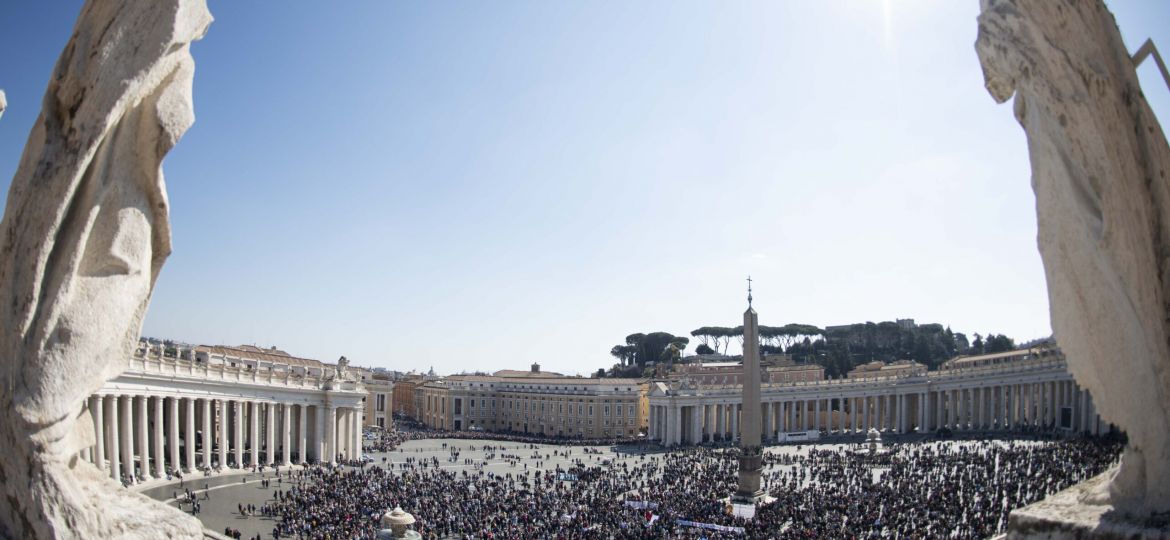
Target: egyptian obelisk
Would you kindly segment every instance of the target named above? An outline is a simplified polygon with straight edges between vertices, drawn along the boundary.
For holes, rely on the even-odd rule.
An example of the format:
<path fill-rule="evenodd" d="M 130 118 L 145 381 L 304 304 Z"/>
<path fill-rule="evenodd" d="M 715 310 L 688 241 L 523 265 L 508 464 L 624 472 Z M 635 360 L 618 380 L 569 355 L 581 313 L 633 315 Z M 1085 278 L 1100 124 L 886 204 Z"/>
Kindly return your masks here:
<path fill-rule="evenodd" d="M 761 431 L 762 427 L 760 394 L 761 390 L 760 361 L 757 314 L 752 307 L 751 280 L 749 275 L 748 282 L 748 308 L 744 315 L 742 410 L 742 418 L 740 424 L 740 449 L 738 479 L 738 487 L 731 500 L 738 503 L 752 503 L 764 497 L 764 493 L 761 489 L 762 452 L 761 445 Z"/>

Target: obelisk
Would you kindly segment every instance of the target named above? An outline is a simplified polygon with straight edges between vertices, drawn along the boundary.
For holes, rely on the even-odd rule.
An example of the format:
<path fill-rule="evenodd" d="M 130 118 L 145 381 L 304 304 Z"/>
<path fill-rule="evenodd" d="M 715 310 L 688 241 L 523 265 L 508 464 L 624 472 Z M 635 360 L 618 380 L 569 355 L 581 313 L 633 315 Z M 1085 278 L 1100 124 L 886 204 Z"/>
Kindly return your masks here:
<path fill-rule="evenodd" d="M 748 282 L 748 308 L 744 315 L 742 414 L 740 425 L 740 449 L 738 479 L 738 487 L 731 501 L 738 503 L 753 503 L 765 496 L 761 488 L 762 453 L 761 444 L 761 390 L 760 361 L 757 314 L 752 307 L 751 280 L 749 275 Z"/>

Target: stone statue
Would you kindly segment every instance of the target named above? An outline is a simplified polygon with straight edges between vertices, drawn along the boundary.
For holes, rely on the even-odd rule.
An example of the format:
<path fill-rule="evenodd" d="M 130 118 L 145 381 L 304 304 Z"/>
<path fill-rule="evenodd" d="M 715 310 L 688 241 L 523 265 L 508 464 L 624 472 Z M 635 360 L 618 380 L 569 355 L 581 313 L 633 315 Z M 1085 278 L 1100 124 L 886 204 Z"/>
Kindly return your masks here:
<path fill-rule="evenodd" d="M 6 96 L 3 90 L 0 90 L 0 119 L 2 117 L 7 105 Z"/>
<path fill-rule="evenodd" d="M 1078 383 L 1089 389 L 1101 417 L 1124 430 L 1130 439 L 1119 466 L 1110 471 L 1110 481 L 1082 501 L 1087 504 L 1106 504 L 1130 514 L 1170 510 L 1170 308 L 1170 182 L 1170 147 L 1140 88 L 1133 63 L 1112 16 L 1100 0 L 1054 2 L 983 0 L 976 47 L 989 93 L 1001 103 L 1015 95 L 1014 114 L 1027 134 L 1038 218 L 1038 242 L 1047 277 L 1052 327 Z"/>
<path fill-rule="evenodd" d="M 200 538 L 203 530 L 198 521 L 177 510 L 121 488 L 98 469 L 78 458 L 80 451 L 94 443 L 93 424 L 84 401 L 116 374 L 134 348 L 155 280 L 171 248 L 167 201 L 160 161 L 194 121 L 191 92 L 194 64 L 188 46 L 203 36 L 212 19 L 203 0 L 88 0 L 58 61 L 10 189 L 0 230 L 0 305 L 4 305 L 0 327 L 0 483 L 0 538 Z"/>

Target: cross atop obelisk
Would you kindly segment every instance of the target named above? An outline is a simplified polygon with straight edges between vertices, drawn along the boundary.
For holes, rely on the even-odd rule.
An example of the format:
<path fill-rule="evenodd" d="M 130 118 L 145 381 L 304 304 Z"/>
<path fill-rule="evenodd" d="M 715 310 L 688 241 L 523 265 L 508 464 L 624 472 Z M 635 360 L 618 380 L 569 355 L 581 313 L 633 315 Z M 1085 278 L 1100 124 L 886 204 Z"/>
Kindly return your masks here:
<path fill-rule="evenodd" d="M 747 298 L 750 309 L 752 305 L 752 289 L 751 287 L 752 279 L 750 275 L 747 277 L 748 287 L 748 294 Z"/>

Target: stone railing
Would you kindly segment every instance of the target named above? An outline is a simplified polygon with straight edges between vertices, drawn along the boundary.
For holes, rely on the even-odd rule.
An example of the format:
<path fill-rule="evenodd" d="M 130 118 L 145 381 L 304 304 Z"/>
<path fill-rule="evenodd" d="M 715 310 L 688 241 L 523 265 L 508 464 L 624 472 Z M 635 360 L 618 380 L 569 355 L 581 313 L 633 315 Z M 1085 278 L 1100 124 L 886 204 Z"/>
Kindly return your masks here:
<path fill-rule="evenodd" d="M 983 366 L 960 369 L 953 369 L 873 377 L 864 377 L 761 384 L 761 390 L 792 389 L 807 389 L 844 390 L 856 387 L 873 387 L 892 386 L 914 382 L 924 382 L 941 383 L 1006 375 L 1021 375 L 1034 372 L 1059 371 L 1067 371 L 1067 363 L 1063 360 L 1046 357 L 1004 364 Z M 671 396 L 689 396 L 734 394 L 742 391 L 743 384 L 709 385 L 691 389 L 671 389 Z"/>
<path fill-rule="evenodd" d="M 355 392 L 364 390 L 362 385 L 359 381 L 331 379 L 310 374 L 301 374 L 285 370 L 277 370 L 270 368 L 255 369 L 245 366 L 230 366 L 185 360 L 153 353 L 148 350 L 139 349 L 129 357 L 123 374 L 139 374 L 162 375 L 191 378 L 208 381 L 223 381 L 262 385 L 321 390 L 333 390 Z"/>

